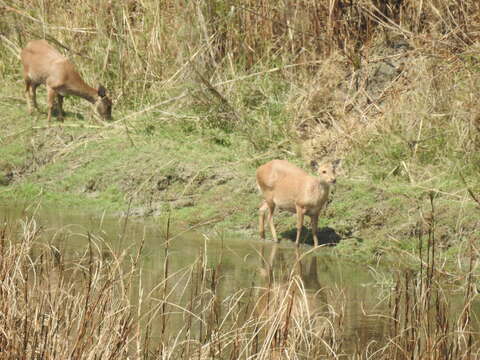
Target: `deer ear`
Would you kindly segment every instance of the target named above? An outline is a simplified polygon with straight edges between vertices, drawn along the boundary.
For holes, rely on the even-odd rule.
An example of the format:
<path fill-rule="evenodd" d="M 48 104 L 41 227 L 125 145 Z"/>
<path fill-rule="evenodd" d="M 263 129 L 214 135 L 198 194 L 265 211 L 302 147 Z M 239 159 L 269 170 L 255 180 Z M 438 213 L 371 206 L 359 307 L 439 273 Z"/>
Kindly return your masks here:
<path fill-rule="evenodd" d="M 310 165 L 312 168 L 312 169 L 316 171 L 318 169 L 319 165 L 317 161 L 315 160 L 311 160 Z"/>
<path fill-rule="evenodd" d="M 339 166 L 342 161 L 342 159 L 337 159 L 333 161 L 332 164 L 333 167 L 336 168 Z"/>
<path fill-rule="evenodd" d="M 97 92 L 99 96 L 103 98 L 104 97 L 106 96 L 106 90 L 104 86 L 103 85 L 99 85 L 98 90 Z"/>

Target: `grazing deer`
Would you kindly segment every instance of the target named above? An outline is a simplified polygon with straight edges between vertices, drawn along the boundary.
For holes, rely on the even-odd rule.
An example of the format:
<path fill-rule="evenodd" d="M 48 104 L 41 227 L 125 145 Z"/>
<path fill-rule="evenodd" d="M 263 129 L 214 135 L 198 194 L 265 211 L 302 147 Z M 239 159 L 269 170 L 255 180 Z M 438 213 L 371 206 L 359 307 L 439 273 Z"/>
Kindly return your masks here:
<path fill-rule="evenodd" d="M 257 185 L 263 195 L 264 199 L 259 210 L 259 227 L 261 239 L 265 238 L 264 224 L 266 212 L 268 209 L 268 220 L 273 239 L 278 242 L 276 231 L 273 222 L 273 214 L 276 206 L 297 214 L 297 223 L 296 244 L 298 247 L 305 214 L 311 217 L 312 231 L 315 246 L 318 246 L 317 228 L 319 214 L 329 195 L 331 185 L 336 182 L 336 176 L 335 171 L 340 161 L 339 160 L 319 166 L 314 160 L 311 165 L 317 169 L 318 177 L 311 176 L 303 170 L 285 160 L 273 160 L 257 168 L 256 177 Z"/>
<path fill-rule="evenodd" d="M 111 120 L 111 113 L 112 103 L 106 94 L 106 89 L 101 85 L 96 89 L 86 84 L 76 70 L 72 63 L 45 40 L 35 40 L 29 42 L 21 52 L 21 59 L 23 66 L 23 73 L 26 87 L 25 91 L 29 110 L 32 114 L 33 108 L 38 109 L 36 101 L 36 88 L 40 85 L 44 83 L 47 89 L 48 121 L 50 122 L 55 99 L 57 97 L 58 109 L 58 118 L 63 122 L 63 97 L 66 95 L 73 95 L 78 96 L 94 104 L 97 111 L 102 118 L 107 120 Z"/>

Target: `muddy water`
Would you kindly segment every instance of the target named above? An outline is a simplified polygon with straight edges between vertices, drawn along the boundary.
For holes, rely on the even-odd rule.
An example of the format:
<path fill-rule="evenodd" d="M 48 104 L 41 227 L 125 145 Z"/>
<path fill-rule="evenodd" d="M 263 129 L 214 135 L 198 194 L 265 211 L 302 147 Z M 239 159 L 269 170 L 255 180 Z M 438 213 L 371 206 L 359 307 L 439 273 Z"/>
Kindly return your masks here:
<path fill-rule="evenodd" d="M 400 269 L 390 268 L 386 269 L 374 268 L 364 265 L 356 265 L 340 260 L 332 255 L 330 248 L 313 249 L 307 246 L 297 249 L 289 240 L 284 240 L 279 244 L 263 242 L 252 236 L 232 236 L 228 234 L 213 234 L 207 229 L 198 228 L 185 231 L 171 226 L 169 233 L 168 264 L 169 274 L 180 273 L 203 257 L 210 268 L 219 269 L 217 292 L 222 299 L 240 290 L 265 287 L 267 282 L 272 280 L 272 273 L 276 284 L 281 283 L 292 273 L 300 276 L 306 289 L 307 295 L 320 300 L 313 302 L 310 311 L 323 310 L 326 304 L 342 315 L 336 325 L 341 327 L 341 341 L 346 352 L 362 353 L 366 349 L 377 348 L 385 344 L 389 335 L 391 322 L 387 320 L 390 315 L 389 302 L 395 272 L 402 274 Z M 160 282 L 164 277 L 166 225 L 157 221 L 139 221 L 118 217 L 89 215 L 31 209 L 19 211 L 0 206 L 0 221 L 21 221 L 32 217 L 36 220 L 37 226 L 41 226 L 44 240 L 58 249 L 66 257 L 78 258 L 88 251 L 89 236 L 101 247 L 110 248 L 117 253 L 126 249 L 133 255 L 143 242 L 141 261 L 141 285 L 147 292 Z M 460 291 L 449 297 L 451 319 L 457 319 L 463 305 L 463 296 Z M 480 312 L 480 303 L 476 300 L 472 310 L 474 314 Z M 478 320 L 474 319 L 474 329 L 478 333 Z M 174 275 L 171 283 L 183 281 Z"/>
<path fill-rule="evenodd" d="M 204 229 L 193 230 L 187 231 L 170 230 L 169 255 L 169 273 L 172 274 L 193 264 L 201 256 L 205 256 L 208 266 L 222 269 L 219 284 L 220 295 L 226 296 L 240 289 L 265 286 L 270 268 L 277 284 L 294 272 L 301 277 L 309 294 L 322 293 L 327 303 L 337 305 L 336 311 L 343 309 L 344 316 L 342 322 L 344 341 L 355 347 L 362 347 L 374 340 L 381 341 L 386 334 L 386 323 L 375 316 L 369 316 L 364 313 L 373 311 L 377 314 L 386 311 L 387 304 L 381 301 L 382 293 L 376 282 L 380 273 L 371 271 L 367 266 L 353 265 L 331 256 L 328 247 L 311 252 L 312 248 L 307 246 L 297 249 L 287 239 L 278 244 L 247 237 L 233 237 L 226 234 L 206 234 Z M 142 260 L 142 286 L 148 289 L 156 285 L 163 277 L 165 258 L 165 243 L 167 228 L 166 224 L 105 216 L 97 216 L 31 209 L 19 211 L 0 207 L 0 215 L 3 220 L 19 221 L 34 216 L 38 226 L 42 227 L 45 240 L 60 250 L 61 253 L 72 257 L 82 255 L 88 248 L 88 237 L 99 239 L 117 252 L 130 247 L 132 254 L 143 241 Z"/>

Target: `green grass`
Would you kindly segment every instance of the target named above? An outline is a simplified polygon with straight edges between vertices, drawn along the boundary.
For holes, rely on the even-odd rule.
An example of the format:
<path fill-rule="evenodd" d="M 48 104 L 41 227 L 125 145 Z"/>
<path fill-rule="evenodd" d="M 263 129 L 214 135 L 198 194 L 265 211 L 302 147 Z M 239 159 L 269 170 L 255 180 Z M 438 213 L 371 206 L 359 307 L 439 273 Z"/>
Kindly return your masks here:
<path fill-rule="evenodd" d="M 270 148 L 269 153 L 263 153 L 244 136 L 215 128 L 186 128 L 184 122 L 158 122 L 153 114 L 147 114 L 127 123 L 129 134 L 121 124 L 111 127 L 101 127 L 69 117 L 64 126 L 56 123 L 51 127 L 46 126 L 44 115 L 40 114 L 35 130 L 28 130 L 32 123 L 28 116 L 19 117 L 19 110 L 4 105 L 5 123 L 15 123 L 15 128 L 10 127 L 9 133 L 20 134 L 0 149 L 4 172 L 9 168 L 21 173 L 12 184 L 0 192 L 0 197 L 9 202 L 35 201 L 50 206 L 97 212 L 112 212 L 125 211 L 129 205 L 132 214 L 143 215 L 165 216 L 172 211 L 176 220 L 185 225 L 209 223 L 211 228 L 221 232 L 234 232 L 257 236 L 257 211 L 260 198 L 254 182 L 255 167 L 275 156 L 282 156 L 283 148 Z M 363 150 L 346 154 L 332 201 L 320 219 L 319 227 L 330 227 L 343 238 L 334 251 L 355 261 L 374 261 L 379 257 L 387 258 L 391 247 L 412 253 L 417 247 L 414 229 L 423 212 L 428 212 L 430 192 L 436 193 L 440 237 L 444 238 L 446 253 L 458 255 L 460 251 L 451 249 L 457 235 L 468 239 L 475 230 L 475 206 L 467 197 L 457 173 L 450 171 L 452 164 L 460 164 L 456 153 L 438 162 L 433 157 L 434 151 L 420 152 L 414 158 L 405 142 L 397 136 L 382 136 L 373 138 Z M 277 212 L 275 219 L 279 233 L 289 238 L 295 226 L 295 217 L 288 213 Z M 465 162 L 462 171 L 474 187 L 472 164 Z M 310 225 L 307 219 L 304 239 L 310 237 Z M 303 167 L 301 159 L 289 155 L 290 160 Z M 443 142 L 435 142 L 428 147 L 444 146 Z M 265 109 L 259 104 L 261 111 L 270 112 L 271 104 Z M 122 116 L 127 113 L 120 108 L 118 116 Z"/>
<path fill-rule="evenodd" d="M 335 15 L 311 2 L 295 6 L 296 11 L 269 2 L 273 24 L 233 5 L 226 7 L 219 2 L 158 4 L 148 0 L 137 6 L 120 3 L 99 7 L 97 17 L 86 16 L 95 5 L 89 0 L 75 4 L 77 10 L 68 16 L 62 3 L 48 9 L 15 0 L 0 28 L 3 37 L 0 43 L 0 78 L 5 86 L 0 91 L 0 199 L 12 202 L 36 199 L 46 206 L 125 212 L 130 205 L 132 214 L 159 217 L 171 211 L 187 225 L 211 221 L 213 229 L 236 231 L 256 236 L 259 197 L 254 183 L 255 168 L 273 158 L 285 158 L 306 169 L 310 160 L 344 159 L 333 200 L 320 219 L 320 226 L 333 228 L 343 239 L 336 250 L 360 261 L 375 259 L 392 247 L 411 252 L 415 247 L 415 227 L 429 217 L 430 194 L 434 194 L 439 235 L 448 254 L 463 239 L 478 239 L 478 206 L 466 190 L 480 195 L 480 138 L 478 117 L 480 106 L 474 95 L 479 92 L 476 35 L 468 29 L 477 21 L 468 11 L 451 23 L 457 12 L 432 14 L 429 5 L 421 9 L 425 14 L 401 19 L 412 36 L 375 22 L 366 24 L 360 7 L 356 15 L 339 8 Z M 22 77 L 16 53 L 34 34 L 43 34 L 74 62 L 88 84 L 104 83 L 114 101 L 114 123 L 97 124 L 86 101 L 69 97 L 65 100 L 66 124 L 46 124 L 46 92 L 42 86 L 37 94 L 41 113 L 27 115 Z M 457 23 L 472 40 L 460 42 L 435 28 L 436 20 L 420 28 L 414 19 L 441 17 L 448 34 L 457 34 Z M 278 231 L 288 237 L 295 226 L 295 218 L 287 213 L 276 213 Z M 343 24 L 343 30 L 316 26 L 327 18 L 326 24 Z M 379 30 L 365 34 L 352 23 Z M 313 30 L 322 42 L 320 47 L 308 34 Z M 405 14 L 411 14 L 410 2 L 401 5 Z M 394 77 L 379 74 L 387 66 Z M 400 50 L 398 40 L 408 45 L 408 51 Z M 197 15 L 202 11 L 205 22 Z"/>

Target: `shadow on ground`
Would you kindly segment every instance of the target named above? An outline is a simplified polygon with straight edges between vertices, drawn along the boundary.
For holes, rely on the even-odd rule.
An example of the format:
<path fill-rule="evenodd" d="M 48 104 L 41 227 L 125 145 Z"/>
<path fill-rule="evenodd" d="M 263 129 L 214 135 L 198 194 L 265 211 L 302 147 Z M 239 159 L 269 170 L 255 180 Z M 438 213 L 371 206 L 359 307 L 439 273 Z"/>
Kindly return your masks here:
<path fill-rule="evenodd" d="M 328 227 L 325 227 L 318 229 L 317 234 L 319 241 L 319 245 L 327 245 L 334 246 L 340 242 L 343 238 L 332 228 Z M 314 246 L 313 237 L 310 228 L 303 226 L 300 241 L 302 243 Z M 280 235 L 281 238 L 288 239 L 293 242 L 295 242 L 296 236 L 296 228 L 282 232 Z"/>

